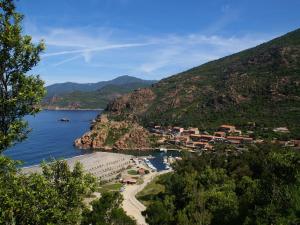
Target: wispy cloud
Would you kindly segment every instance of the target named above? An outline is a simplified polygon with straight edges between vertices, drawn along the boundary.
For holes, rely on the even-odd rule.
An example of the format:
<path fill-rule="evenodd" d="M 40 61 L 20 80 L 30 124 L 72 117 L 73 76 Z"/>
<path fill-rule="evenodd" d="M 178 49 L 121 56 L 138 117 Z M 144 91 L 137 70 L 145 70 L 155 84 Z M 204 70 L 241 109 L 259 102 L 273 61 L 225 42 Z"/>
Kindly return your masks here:
<path fill-rule="evenodd" d="M 171 68 L 182 69 L 186 69 L 221 57 L 230 54 L 252 47 L 265 41 L 265 39 L 258 37 L 242 36 L 244 37 L 225 37 L 213 35 L 209 36 L 201 34 L 189 34 L 191 35 L 179 36 L 175 36 L 173 35 L 165 38 L 161 38 L 159 46 L 151 52 L 149 54 L 146 61 L 139 66 L 136 70 L 138 70 L 142 73 L 151 74 L 156 73 L 160 73 L 160 71 L 168 71 L 174 72 Z M 157 43 L 159 43 L 157 38 Z"/>
<path fill-rule="evenodd" d="M 114 44 L 98 47 L 91 48 L 87 48 L 76 50 L 62 51 L 50 53 L 43 54 L 43 57 L 57 56 L 62 55 L 73 54 L 80 53 L 84 54 L 85 53 L 95 52 L 108 50 L 115 49 L 126 48 L 139 47 L 149 45 L 152 43 L 128 43 L 126 44 Z"/>
<path fill-rule="evenodd" d="M 111 35 L 115 32 L 115 29 L 101 28 L 92 28 L 88 27 L 84 28 L 70 29 L 55 28 L 47 29 L 42 32 L 31 24 L 30 28 L 32 34 L 33 32 L 33 40 L 37 42 L 41 40 L 45 41 L 48 50 L 42 55 L 43 59 L 51 57 L 54 58 L 58 56 L 60 61 L 51 65 L 60 66 L 64 64 L 81 58 L 88 64 L 96 53 L 104 51 L 121 49 L 132 48 L 136 48 L 151 45 L 153 44 L 153 41 L 145 41 L 145 40 L 138 42 L 135 40 L 131 41 L 127 40 L 118 40 Z M 61 59 L 64 56 L 68 58 Z"/>
<path fill-rule="evenodd" d="M 201 32 L 197 32 L 184 35 L 172 34 L 164 34 L 153 36 L 144 36 L 132 34 L 124 35 L 113 29 L 106 29 L 104 33 L 102 28 L 63 29 L 55 28 L 42 33 L 35 32 L 34 40 L 44 39 L 47 45 L 49 50 L 42 56 L 45 61 L 51 61 L 50 65 L 57 67 L 61 67 L 66 66 L 74 61 L 79 61 L 81 65 L 85 64 L 85 68 L 89 67 L 94 68 L 98 67 L 104 70 L 117 71 L 113 73 L 119 73 L 137 75 L 143 74 L 156 79 L 168 75 L 202 64 L 208 61 L 216 59 L 226 55 L 231 54 L 256 45 L 272 37 L 259 35 L 230 36 L 212 35 Z M 101 53 L 105 51 L 105 55 Z M 222 10 L 227 10 L 226 7 Z"/>

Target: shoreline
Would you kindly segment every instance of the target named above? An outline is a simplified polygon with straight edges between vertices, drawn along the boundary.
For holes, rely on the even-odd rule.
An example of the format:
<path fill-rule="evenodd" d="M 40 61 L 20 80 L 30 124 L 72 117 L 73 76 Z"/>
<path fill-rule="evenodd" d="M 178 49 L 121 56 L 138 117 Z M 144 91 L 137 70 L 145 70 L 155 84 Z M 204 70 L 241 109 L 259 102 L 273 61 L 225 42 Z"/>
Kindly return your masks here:
<path fill-rule="evenodd" d="M 101 164 L 107 164 L 106 167 L 109 167 L 108 163 L 109 164 L 110 164 L 117 160 L 121 162 L 119 163 L 128 162 L 129 164 L 130 159 L 135 157 L 136 156 L 117 153 L 101 152 L 92 152 L 94 153 L 85 154 L 72 157 L 68 158 L 61 159 L 61 160 L 65 160 L 72 170 L 77 162 L 80 162 L 83 166 L 85 172 L 89 172 L 93 174 L 97 177 L 99 176 L 99 172 L 97 171 L 103 167 L 103 165 Z M 39 173 L 43 171 L 42 170 L 41 164 L 36 164 L 38 165 L 34 165 L 20 168 L 22 173 L 27 174 L 35 173 Z M 101 175 L 107 173 L 107 171 L 102 171 Z M 46 162 L 46 164 L 50 163 L 52 162 Z M 102 165 L 102 166 L 99 166 L 99 164 Z M 109 169 L 113 170 L 112 168 Z"/>

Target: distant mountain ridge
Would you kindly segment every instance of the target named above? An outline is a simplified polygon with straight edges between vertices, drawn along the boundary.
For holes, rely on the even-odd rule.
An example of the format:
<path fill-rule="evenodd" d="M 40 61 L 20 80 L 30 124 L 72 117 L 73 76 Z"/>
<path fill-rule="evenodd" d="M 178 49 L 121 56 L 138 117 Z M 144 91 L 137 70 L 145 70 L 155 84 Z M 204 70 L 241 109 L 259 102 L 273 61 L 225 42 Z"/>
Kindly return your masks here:
<path fill-rule="evenodd" d="M 126 76 L 121 76 L 109 81 L 103 81 L 95 83 L 82 83 L 84 84 L 70 82 L 54 84 L 46 87 L 47 91 L 47 94 L 42 103 L 43 108 L 54 109 L 58 109 L 62 108 L 67 109 L 92 109 L 101 108 L 105 107 L 107 103 L 117 97 L 121 96 L 121 94 L 127 93 L 136 89 L 148 87 L 153 84 L 157 82 L 156 80 L 145 80 L 131 76 L 125 75 Z"/>
<path fill-rule="evenodd" d="M 58 83 L 51 85 L 50 85 L 46 87 L 47 91 L 47 97 L 52 97 L 52 96 L 61 94 L 70 93 L 76 91 L 89 92 L 98 90 L 108 85 L 115 85 L 120 86 L 132 84 L 136 83 L 137 84 L 141 84 L 150 85 L 157 82 L 156 80 L 145 80 L 138 78 L 132 76 L 124 75 L 108 81 L 102 81 L 95 83 L 76 83 L 72 82 Z"/>

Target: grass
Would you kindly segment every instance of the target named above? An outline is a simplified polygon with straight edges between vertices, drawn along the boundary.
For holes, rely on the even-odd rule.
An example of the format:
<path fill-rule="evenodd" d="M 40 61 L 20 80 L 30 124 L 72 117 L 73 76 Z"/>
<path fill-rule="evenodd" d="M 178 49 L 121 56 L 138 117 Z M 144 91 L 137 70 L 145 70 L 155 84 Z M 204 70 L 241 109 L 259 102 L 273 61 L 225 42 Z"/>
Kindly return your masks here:
<path fill-rule="evenodd" d="M 149 206 L 154 199 L 156 195 L 160 194 L 158 193 L 162 193 L 165 191 L 165 187 L 163 185 L 159 184 L 160 177 L 155 177 L 143 190 L 136 195 L 137 199 L 143 203 L 146 207 Z"/>
<path fill-rule="evenodd" d="M 143 177 L 142 179 L 141 177 L 137 179 L 137 184 L 140 185 L 144 183 Z"/>
<path fill-rule="evenodd" d="M 115 191 L 119 191 L 122 186 L 122 184 L 120 183 L 112 183 L 108 184 L 105 184 L 99 187 L 98 191 L 101 193 Z"/>
<path fill-rule="evenodd" d="M 127 173 L 130 175 L 138 175 L 138 172 L 135 170 L 129 170 Z"/>

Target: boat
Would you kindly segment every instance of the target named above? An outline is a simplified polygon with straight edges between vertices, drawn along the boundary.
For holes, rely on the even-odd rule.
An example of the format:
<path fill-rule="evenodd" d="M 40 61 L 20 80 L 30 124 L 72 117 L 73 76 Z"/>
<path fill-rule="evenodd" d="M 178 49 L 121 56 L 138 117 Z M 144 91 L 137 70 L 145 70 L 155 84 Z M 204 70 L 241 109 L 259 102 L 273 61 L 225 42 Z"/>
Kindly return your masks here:
<path fill-rule="evenodd" d="M 62 118 L 58 121 L 65 122 L 70 122 L 70 119 L 66 118 Z"/>
<path fill-rule="evenodd" d="M 160 151 L 163 152 L 167 152 L 167 149 L 165 148 L 160 148 Z"/>
<path fill-rule="evenodd" d="M 168 163 L 168 159 L 166 155 L 164 158 L 163 156 L 163 163 L 166 164 Z"/>

